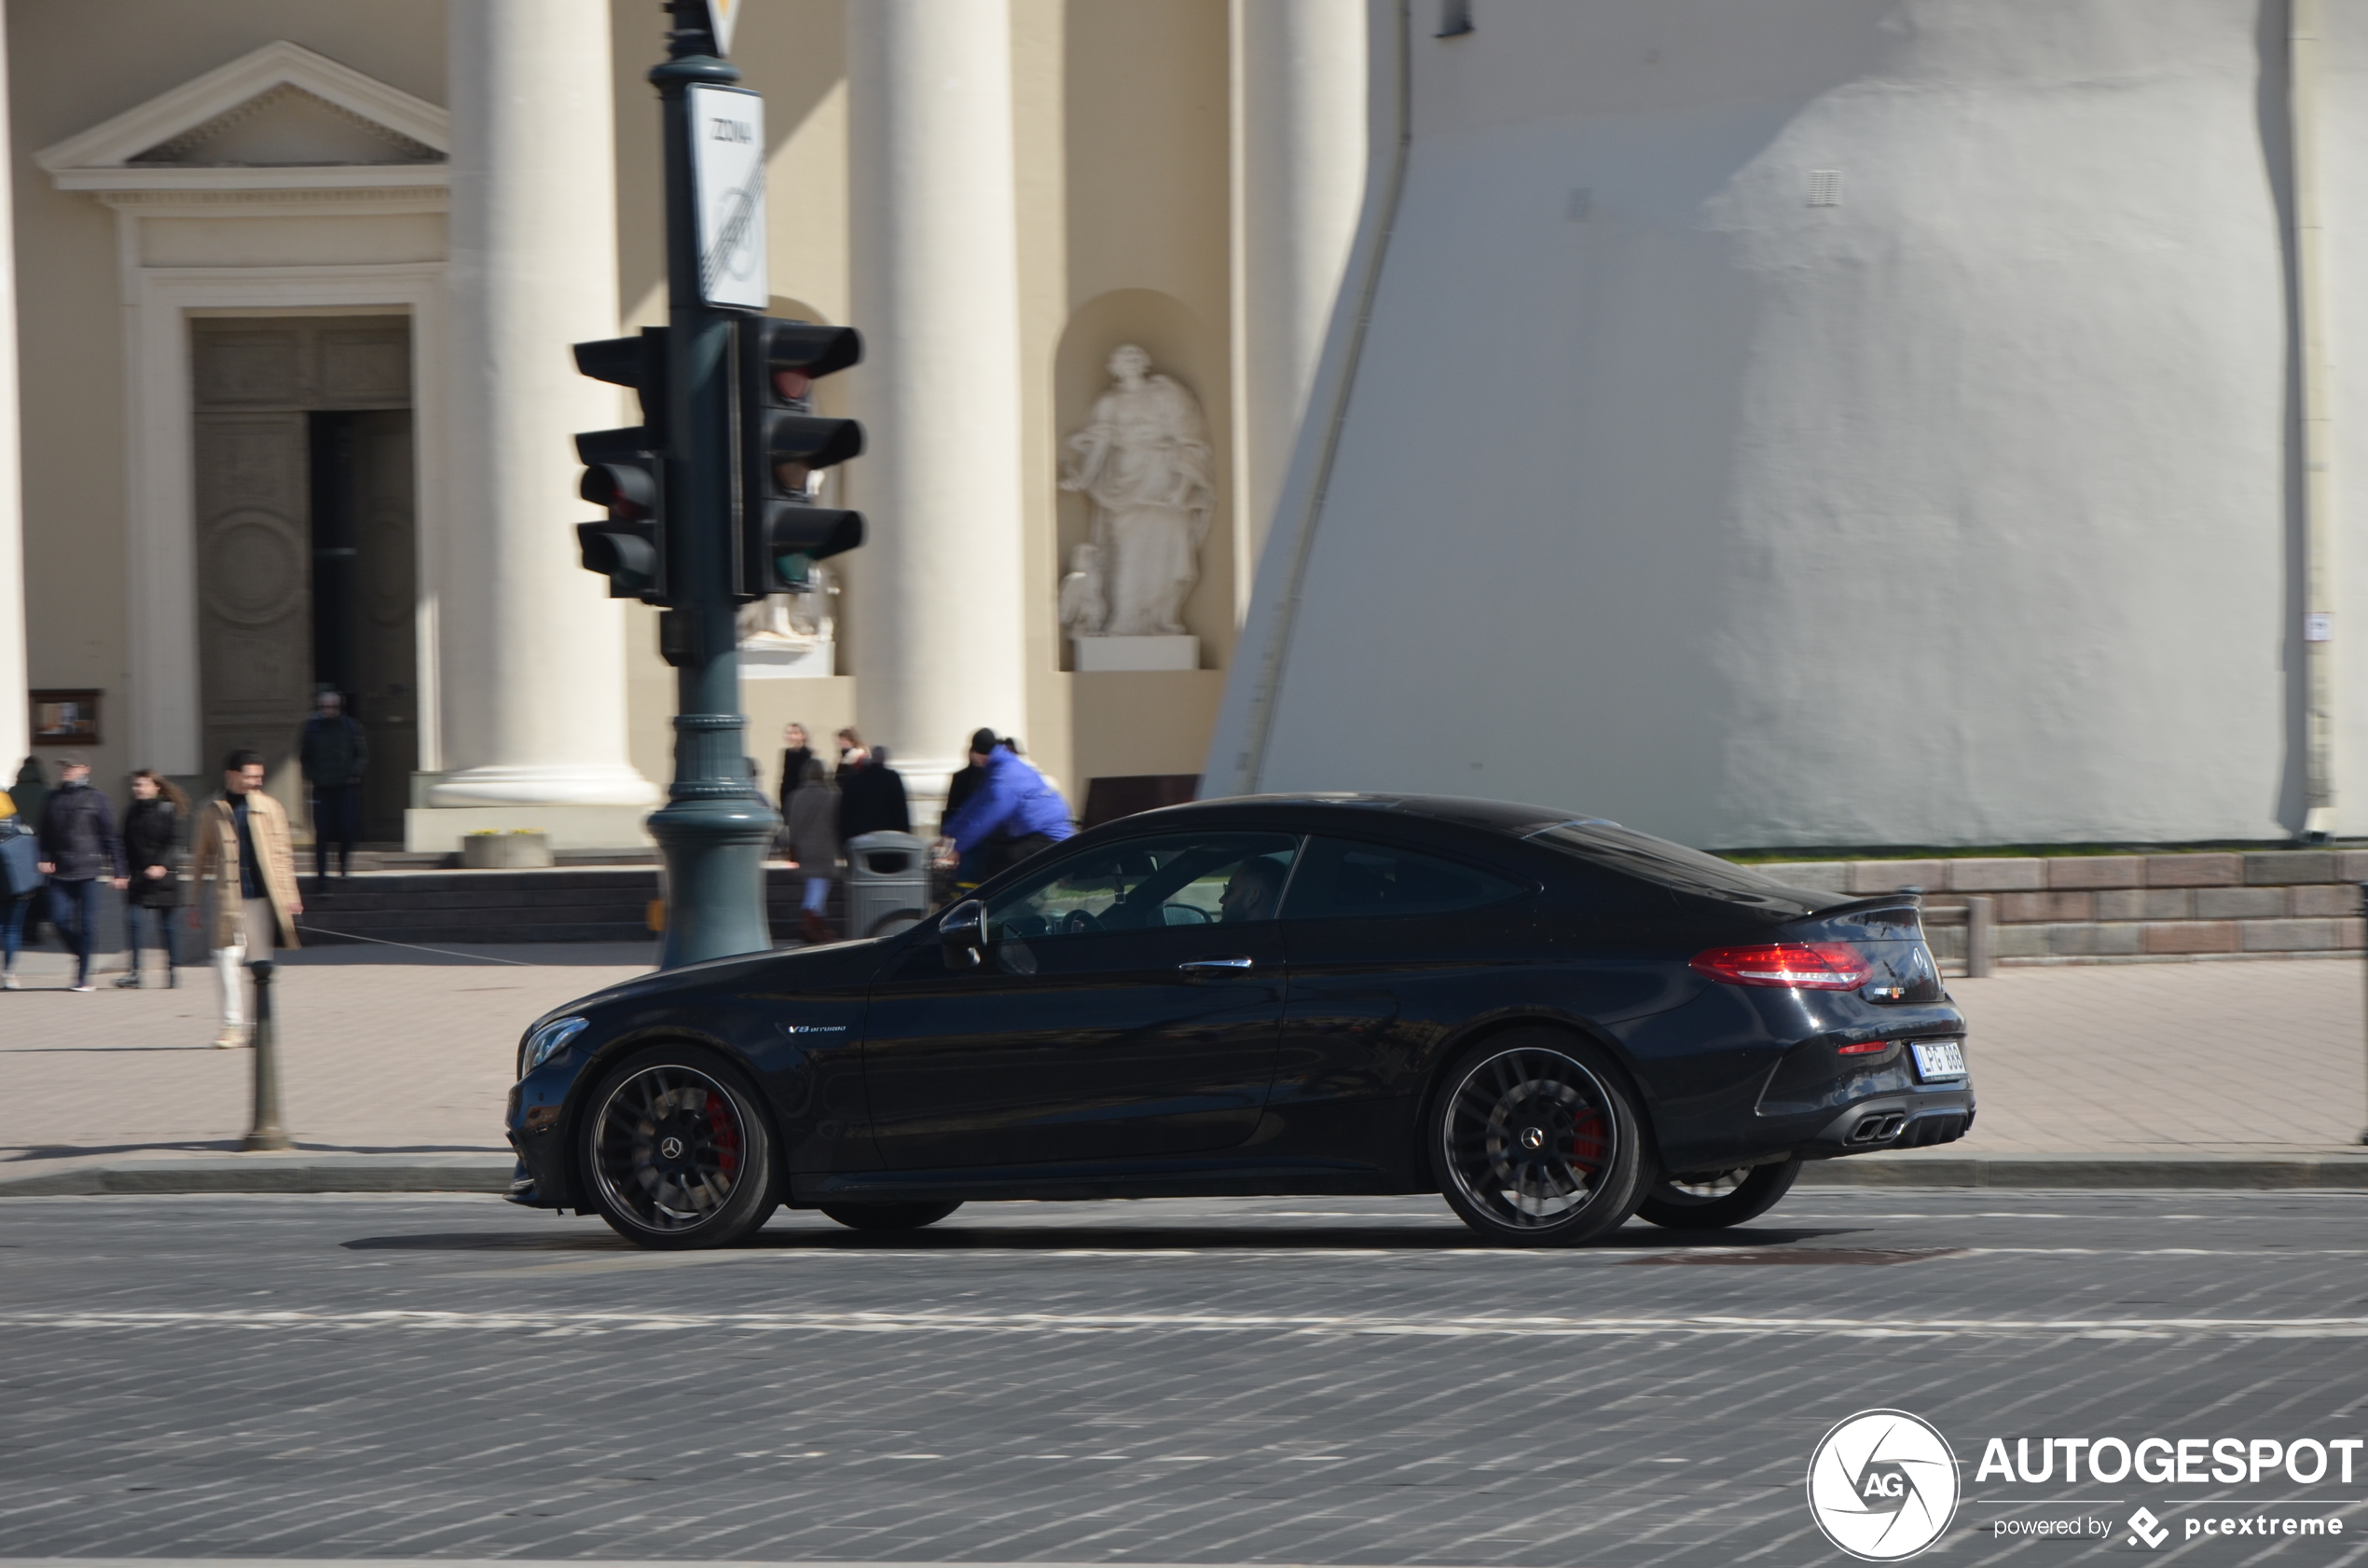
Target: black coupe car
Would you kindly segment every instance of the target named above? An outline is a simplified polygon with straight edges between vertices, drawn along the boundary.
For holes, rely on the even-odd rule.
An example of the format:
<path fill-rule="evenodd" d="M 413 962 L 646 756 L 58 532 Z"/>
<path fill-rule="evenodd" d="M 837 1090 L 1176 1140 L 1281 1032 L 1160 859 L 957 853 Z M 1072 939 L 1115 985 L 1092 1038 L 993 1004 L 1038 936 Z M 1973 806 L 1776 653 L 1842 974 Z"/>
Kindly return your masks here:
<path fill-rule="evenodd" d="M 519 1161 L 514 1202 L 597 1213 L 629 1241 L 650 1247 L 717 1246 L 750 1233 L 783 1202 L 860 1228 L 913 1229 L 973 1200 L 1439 1192 L 1471 1228 L 1500 1244 L 1566 1246 L 1606 1234 L 1634 1215 L 1676 1228 L 1729 1226 L 1766 1211 L 1810 1160 L 1954 1141 L 1973 1123 L 1962 1019 L 1942 986 L 1912 893 L 1853 899 L 1799 888 L 1613 823 L 1523 805 L 1460 799 L 1346 795 L 1219 799 L 1136 815 L 1056 845 L 896 936 L 719 960 L 649 976 L 586 997 L 537 1022 L 522 1039 L 507 1128 Z"/>

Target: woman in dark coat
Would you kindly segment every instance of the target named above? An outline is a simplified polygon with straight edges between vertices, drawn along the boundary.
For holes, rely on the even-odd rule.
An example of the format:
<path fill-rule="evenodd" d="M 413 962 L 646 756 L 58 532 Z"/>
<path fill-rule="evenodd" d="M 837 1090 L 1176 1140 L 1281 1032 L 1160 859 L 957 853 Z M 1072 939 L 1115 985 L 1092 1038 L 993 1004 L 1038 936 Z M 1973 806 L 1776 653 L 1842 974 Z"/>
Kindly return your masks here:
<path fill-rule="evenodd" d="M 125 907 L 130 966 L 118 987 L 141 987 L 142 927 L 151 925 L 163 956 L 168 987 L 178 984 L 172 951 L 172 913 L 183 901 L 179 874 L 180 844 L 188 818 L 188 802 L 182 791 L 155 770 L 141 769 L 131 777 L 132 802 L 124 822 L 123 838 L 131 884 Z"/>

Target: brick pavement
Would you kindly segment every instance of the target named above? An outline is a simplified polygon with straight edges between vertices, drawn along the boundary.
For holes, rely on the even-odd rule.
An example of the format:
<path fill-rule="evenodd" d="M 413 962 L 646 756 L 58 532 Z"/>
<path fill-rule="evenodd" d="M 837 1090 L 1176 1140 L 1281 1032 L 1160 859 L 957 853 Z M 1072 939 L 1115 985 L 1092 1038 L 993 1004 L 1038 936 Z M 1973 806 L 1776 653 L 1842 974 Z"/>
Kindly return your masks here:
<path fill-rule="evenodd" d="M 982 1206 L 916 1238 L 869 1239 L 801 1215 L 728 1254 L 636 1255 L 594 1222 L 521 1213 L 487 1199 L 0 1200 L 0 1556 L 789 1561 L 1713 1565 L 1834 1563 L 1801 1504 L 1807 1454 L 1833 1420 L 1876 1405 L 1907 1408 L 1938 1424 L 1968 1465 L 1967 1498 L 1941 1561 L 2031 1561 L 2032 1544 L 1995 1540 L 1992 1520 L 2150 1508 L 2174 1524 L 2233 1495 L 2349 1522 L 2343 1541 L 2207 1543 L 2162 1553 L 2202 1563 L 2347 1564 L 2368 1553 L 2368 1474 L 2350 1485 L 2033 1486 L 1972 1482 L 1969 1466 L 1989 1436 L 2360 1437 L 2361 1259 L 2361 1195 L 1823 1193 L 1799 1193 L 1761 1224 L 1706 1247 L 1638 1225 L 1603 1249 L 1524 1255 L 1480 1247 L 1434 1201 Z M 1486 1320 L 1541 1315 L 1622 1327 L 1549 1339 L 1488 1330 Z M 2039 1542 L 2049 1563 L 2123 1550 L 2107 1543 Z M 1006 1320 L 1002 1330 L 916 1327 L 931 1313 Z M 623 1311 L 671 1326 L 600 1332 L 581 1319 Z M 1874 1268 L 1807 1263 L 1853 1254 L 1932 1257 Z M 1635 1267 L 1667 1256 L 1794 1266 Z M 855 1332 L 816 1328 L 870 1313 L 896 1320 Z"/>
<path fill-rule="evenodd" d="M 1982 1107 L 1975 1135 L 1950 1150 L 1976 1154 L 2117 1153 L 2257 1154 L 2349 1150 L 2368 1114 L 2360 963 L 2349 959 L 2297 959 L 2016 970 L 1987 980 L 1949 982 L 1972 1023 L 1970 1053 Z M 304 1148 L 361 1151 L 499 1150 L 499 1116 L 519 1029 L 543 1011 L 643 968 L 645 948 L 517 948 L 537 963 L 405 962 L 391 950 L 315 950 L 282 970 L 280 989 L 288 1122 Z M 245 1052 L 212 1051 L 212 976 L 189 970 L 178 990 L 66 994 L 62 974 L 34 979 L 43 989 L 0 994 L 0 1168 L 78 1155 L 228 1149 L 246 1127 L 251 1060 Z"/>

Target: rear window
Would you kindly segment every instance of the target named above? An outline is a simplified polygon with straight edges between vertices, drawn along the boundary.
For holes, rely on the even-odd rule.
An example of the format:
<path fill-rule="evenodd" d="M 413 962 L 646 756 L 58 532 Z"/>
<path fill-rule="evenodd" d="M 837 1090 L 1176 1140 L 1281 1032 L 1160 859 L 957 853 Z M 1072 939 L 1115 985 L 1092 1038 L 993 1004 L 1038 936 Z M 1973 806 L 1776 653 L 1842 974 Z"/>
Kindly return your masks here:
<path fill-rule="evenodd" d="M 1492 905 L 1524 890 L 1518 884 L 1480 869 L 1387 845 L 1318 837 L 1311 842 L 1304 860 L 1287 895 L 1284 919 L 1432 915 Z"/>
<path fill-rule="evenodd" d="M 1790 887 L 1755 872 L 1708 854 L 1610 823 L 1573 821 L 1525 834 L 1527 840 L 1593 864 L 1687 894 L 1775 910 L 1804 914 L 1838 901 L 1835 896 Z"/>

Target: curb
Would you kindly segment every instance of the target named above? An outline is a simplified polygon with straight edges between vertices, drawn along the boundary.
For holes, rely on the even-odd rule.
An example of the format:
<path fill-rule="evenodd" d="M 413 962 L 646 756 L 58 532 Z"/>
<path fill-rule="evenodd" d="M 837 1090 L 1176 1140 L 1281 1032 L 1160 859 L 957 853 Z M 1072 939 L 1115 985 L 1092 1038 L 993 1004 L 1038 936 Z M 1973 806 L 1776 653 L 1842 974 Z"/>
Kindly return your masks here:
<path fill-rule="evenodd" d="M 2086 1154 L 1931 1157 L 1858 1156 L 1808 1163 L 1798 1178 L 1801 1188 L 1915 1188 L 2304 1190 L 2368 1190 L 2368 1148 L 2358 1154 L 2268 1156 L 2130 1155 Z"/>
<path fill-rule="evenodd" d="M 2368 1149 L 2360 1154 L 2318 1156 L 2057 1155 L 1927 1157 L 1862 1156 L 1808 1163 L 1797 1183 L 1805 1188 L 2025 1189 L 2148 1189 L 2368 1190 Z M 53 1169 L 18 1176 L 0 1174 L 0 1197 L 168 1194 L 506 1192 L 515 1165 L 503 1155 L 389 1156 L 297 1152 L 290 1154 L 229 1154 L 200 1158 L 60 1162 Z"/>
<path fill-rule="evenodd" d="M 0 1197 L 86 1196 L 105 1194 L 506 1192 L 515 1166 L 508 1155 L 381 1156 L 298 1152 L 248 1153 L 196 1158 L 59 1162 L 38 1174 L 9 1175 L 0 1166 Z"/>

